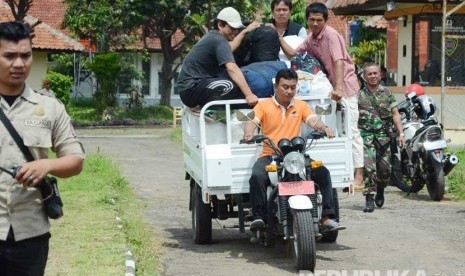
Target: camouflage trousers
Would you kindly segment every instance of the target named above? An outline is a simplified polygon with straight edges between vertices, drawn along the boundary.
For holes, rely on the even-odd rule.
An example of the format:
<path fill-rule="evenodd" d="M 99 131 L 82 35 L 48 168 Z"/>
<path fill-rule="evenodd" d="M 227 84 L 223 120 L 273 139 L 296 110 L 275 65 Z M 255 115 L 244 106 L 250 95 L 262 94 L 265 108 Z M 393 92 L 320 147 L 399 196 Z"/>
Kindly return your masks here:
<path fill-rule="evenodd" d="M 391 157 L 390 142 L 389 138 L 373 138 L 373 136 L 366 137 L 363 137 L 364 147 L 364 179 L 365 189 L 363 192 L 364 195 L 376 192 L 377 188 L 384 188 L 390 183 L 391 165 L 390 161 Z"/>

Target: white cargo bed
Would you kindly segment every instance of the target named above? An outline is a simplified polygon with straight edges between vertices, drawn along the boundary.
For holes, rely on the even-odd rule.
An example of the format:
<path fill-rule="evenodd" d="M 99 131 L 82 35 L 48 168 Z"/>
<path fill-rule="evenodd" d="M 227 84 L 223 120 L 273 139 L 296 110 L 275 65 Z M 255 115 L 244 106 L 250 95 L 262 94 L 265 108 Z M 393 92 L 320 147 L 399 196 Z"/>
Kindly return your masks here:
<path fill-rule="evenodd" d="M 255 144 L 251 145 L 238 143 L 243 136 L 243 122 L 238 121 L 234 114 L 235 104 L 244 104 L 246 100 L 231 100 L 227 101 L 217 101 L 209 103 L 202 108 L 200 117 L 193 114 L 187 110 L 183 110 L 182 121 L 182 133 L 185 170 L 202 188 L 203 199 L 206 204 L 210 195 L 221 195 L 228 194 L 249 193 L 249 180 L 253 165 L 262 149 L 261 145 Z M 322 116 L 322 120 L 330 127 L 336 130 L 336 138 L 330 139 L 325 138 L 315 141 L 308 153 L 315 160 L 322 160 L 324 165 L 328 168 L 331 174 L 333 188 L 347 187 L 353 179 L 353 171 L 351 136 L 349 116 L 341 116 L 342 112 L 336 112 L 336 107 L 333 101 L 332 114 Z M 222 105 L 225 110 L 225 119 L 221 122 L 209 123 L 204 121 L 203 116 L 206 110 L 210 109 L 214 105 Z M 299 98 L 309 103 L 312 108 L 317 104 L 332 103 L 329 99 L 307 96 Z M 246 114 L 249 110 L 240 109 Z"/>

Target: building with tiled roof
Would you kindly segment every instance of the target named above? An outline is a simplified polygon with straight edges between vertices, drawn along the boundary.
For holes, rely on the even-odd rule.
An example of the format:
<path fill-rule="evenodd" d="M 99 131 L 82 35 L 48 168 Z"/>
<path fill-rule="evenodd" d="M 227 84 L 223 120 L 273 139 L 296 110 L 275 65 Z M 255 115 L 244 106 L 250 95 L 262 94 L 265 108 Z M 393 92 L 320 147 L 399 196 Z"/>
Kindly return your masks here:
<path fill-rule="evenodd" d="M 34 32 L 35 36 L 32 41 L 34 63 L 29 77 L 27 82 L 33 89 L 41 89 L 41 81 L 47 72 L 48 62 L 47 58 L 49 53 L 68 52 L 80 52 L 84 50 L 84 47 L 77 41 L 71 38 L 60 30 L 56 29 L 45 22 L 43 22 L 34 28 Z M 10 7 L 3 1 L 0 1 L 0 21 L 3 22 L 14 20 Z M 38 21 L 38 19 L 32 16 L 26 16 L 25 21 L 31 25 Z"/>
<path fill-rule="evenodd" d="M 83 51 L 84 47 L 77 41 L 71 38 L 65 33 L 61 30 L 55 26 L 48 24 L 48 21 L 30 15 L 25 17 L 25 21 L 32 24 L 40 20 L 43 22 L 34 28 L 34 32 L 35 36 L 33 40 L 33 49 L 38 50 L 56 51 L 75 52 Z M 0 19 L 2 22 L 15 20 L 9 6 L 4 2 L 0 0 Z"/>
<path fill-rule="evenodd" d="M 387 46 L 388 71 L 396 74 L 397 85 L 403 87 L 415 82 L 430 86 L 438 86 L 440 81 L 438 76 L 432 76 L 428 70 L 435 64 L 440 64 L 442 59 L 441 44 L 443 1 L 433 0 L 415 0 L 393 1 L 369 0 L 328 0 L 327 4 L 337 15 L 379 15 L 388 20 Z M 455 30 L 462 35 L 465 31 L 463 31 L 463 22 L 465 22 L 465 8 L 462 0 L 447 0 L 447 10 L 455 9 L 454 14 L 448 18 L 450 30 Z M 455 76 L 447 71 L 458 71 L 456 70 L 446 70 L 446 82 L 450 81 L 450 84 L 465 86 L 465 78 L 462 73 Z M 463 68 L 463 55 L 458 51 L 449 54 L 451 60 L 462 62 L 457 68 Z M 454 43 L 454 39 L 449 38 L 446 42 Z"/>

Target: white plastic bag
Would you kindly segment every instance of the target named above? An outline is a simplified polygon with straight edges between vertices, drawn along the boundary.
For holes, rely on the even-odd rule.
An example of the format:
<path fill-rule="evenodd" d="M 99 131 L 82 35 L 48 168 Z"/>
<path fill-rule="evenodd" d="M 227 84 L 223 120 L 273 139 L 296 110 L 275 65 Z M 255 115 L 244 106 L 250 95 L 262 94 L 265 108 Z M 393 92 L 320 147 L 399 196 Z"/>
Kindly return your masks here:
<path fill-rule="evenodd" d="M 322 71 L 319 71 L 314 77 L 310 85 L 310 95 L 313 95 L 322 97 L 322 98 L 331 96 L 329 95 L 333 90 L 333 88 L 329 80 L 326 76 Z"/>
<path fill-rule="evenodd" d="M 293 49 L 295 50 L 304 40 L 296 35 L 289 35 L 291 36 L 287 36 L 283 37 L 283 38 L 288 45 Z M 282 49 L 280 47 L 280 51 L 278 56 L 280 60 L 285 62 L 288 68 L 290 68 L 290 61 L 284 53 Z"/>

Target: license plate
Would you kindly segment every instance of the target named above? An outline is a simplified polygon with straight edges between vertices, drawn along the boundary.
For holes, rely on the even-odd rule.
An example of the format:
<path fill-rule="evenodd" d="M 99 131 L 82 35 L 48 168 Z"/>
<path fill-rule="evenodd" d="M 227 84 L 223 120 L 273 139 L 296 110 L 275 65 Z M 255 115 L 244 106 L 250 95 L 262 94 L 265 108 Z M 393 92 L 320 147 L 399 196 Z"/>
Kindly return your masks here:
<path fill-rule="evenodd" d="M 294 182 L 279 182 L 278 185 L 278 194 L 281 196 L 302 195 L 306 195 L 315 194 L 315 189 L 314 182 L 312 181 L 296 181 Z"/>

